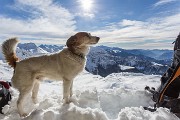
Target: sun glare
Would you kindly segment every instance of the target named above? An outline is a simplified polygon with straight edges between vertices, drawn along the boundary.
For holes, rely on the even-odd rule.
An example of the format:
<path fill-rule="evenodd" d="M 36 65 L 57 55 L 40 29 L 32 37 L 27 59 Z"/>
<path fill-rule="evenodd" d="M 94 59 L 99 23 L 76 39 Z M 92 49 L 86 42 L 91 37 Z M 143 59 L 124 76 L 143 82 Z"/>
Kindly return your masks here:
<path fill-rule="evenodd" d="M 93 4 L 93 0 L 79 0 L 80 3 L 84 11 L 90 11 L 92 8 Z"/>

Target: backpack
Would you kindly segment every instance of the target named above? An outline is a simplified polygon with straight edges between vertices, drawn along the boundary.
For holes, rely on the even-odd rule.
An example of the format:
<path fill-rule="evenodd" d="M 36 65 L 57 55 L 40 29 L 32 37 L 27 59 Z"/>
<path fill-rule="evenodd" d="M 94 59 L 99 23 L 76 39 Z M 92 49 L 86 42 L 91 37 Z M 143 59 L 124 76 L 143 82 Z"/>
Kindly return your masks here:
<path fill-rule="evenodd" d="M 171 65 L 167 70 L 162 76 L 160 80 L 161 80 L 161 84 L 157 90 L 156 92 L 155 88 L 151 88 L 148 86 L 145 87 L 145 90 L 150 91 L 148 92 L 152 93 L 152 100 L 155 102 L 154 109 L 149 108 L 145 107 L 143 108 L 152 112 L 157 110 L 155 109 L 158 107 L 165 107 L 169 109 L 170 109 L 170 111 L 174 113 L 179 117 L 180 115 L 180 98 L 178 98 L 180 94 L 180 33 L 177 38 L 174 42 L 175 43 L 174 48 L 174 53 L 173 60 Z"/>
<path fill-rule="evenodd" d="M 8 104 L 8 102 L 12 99 L 11 94 L 9 90 L 9 89 L 11 85 L 9 82 L 0 81 L 0 113 L 3 114 L 3 111 L 2 110 L 4 106 Z"/>

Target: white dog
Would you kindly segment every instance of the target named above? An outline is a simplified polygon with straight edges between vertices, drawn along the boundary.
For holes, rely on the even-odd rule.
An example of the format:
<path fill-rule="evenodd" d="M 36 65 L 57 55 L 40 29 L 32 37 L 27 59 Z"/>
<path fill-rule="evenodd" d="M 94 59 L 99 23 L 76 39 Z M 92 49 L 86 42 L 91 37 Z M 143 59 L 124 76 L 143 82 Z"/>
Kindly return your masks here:
<path fill-rule="evenodd" d="M 65 102 L 65 103 L 69 103 L 69 97 L 73 94 L 72 92 L 73 80 L 84 68 L 86 60 L 86 57 L 85 57 L 88 53 L 89 49 L 89 45 L 95 44 L 99 42 L 100 37 L 92 36 L 88 33 L 84 32 L 80 32 L 72 36 L 68 39 L 66 43 L 67 47 L 60 52 L 56 54 L 50 55 L 46 55 L 38 57 L 34 57 L 30 58 L 20 61 L 16 55 L 15 50 L 18 43 L 18 41 L 16 38 L 12 38 L 8 40 L 5 41 L 2 45 L 2 50 L 6 60 L 10 66 L 14 67 L 14 74 L 12 78 L 12 83 L 14 88 L 15 87 L 20 92 L 19 97 L 17 101 L 17 106 L 20 116 L 24 117 L 28 115 L 28 114 L 24 112 L 23 107 L 22 105 L 25 98 L 28 94 L 32 92 L 32 99 L 34 103 L 37 103 L 37 97 L 39 86 L 39 81 L 43 80 L 43 78 L 48 78 L 54 80 L 63 80 L 63 98 Z"/>

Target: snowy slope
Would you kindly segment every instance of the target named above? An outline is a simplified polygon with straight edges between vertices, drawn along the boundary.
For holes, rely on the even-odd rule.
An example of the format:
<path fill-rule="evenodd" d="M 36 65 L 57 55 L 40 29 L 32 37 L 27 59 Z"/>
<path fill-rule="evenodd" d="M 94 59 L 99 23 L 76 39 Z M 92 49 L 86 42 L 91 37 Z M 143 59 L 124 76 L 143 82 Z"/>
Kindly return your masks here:
<path fill-rule="evenodd" d="M 34 43 L 22 43 L 24 44 L 19 43 L 16 50 L 17 56 L 21 59 L 30 58 L 28 57 L 37 56 L 48 54 L 55 53 L 59 51 L 63 48 L 63 46 L 51 45 L 42 45 L 38 46 Z M 4 56 L 3 56 L 1 48 L 0 49 L 0 60 L 4 60 Z"/>
<path fill-rule="evenodd" d="M 1 60 L 0 61 L 0 80 L 5 80 L 9 81 L 12 76 L 13 72 L 13 69 Z"/>
<path fill-rule="evenodd" d="M 100 75 L 104 77 L 112 73 L 127 72 L 142 73 L 150 75 L 153 74 L 158 75 L 162 75 L 167 69 L 170 64 L 171 60 L 157 60 L 153 58 L 151 58 L 139 53 L 135 54 L 137 50 L 131 50 L 131 53 L 129 53 L 129 51 L 124 49 L 104 46 L 97 46 L 95 47 L 91 47 L 91 49 L 87 57 L 87 61 L 86 70 L 96 75 Z M 127 66 L 131 67 L 131 69 L 121 69 L 120 65 Z M 152 64 L 154 63 L 159 63 L 157 64 Z M 161 64 L 161 66 L 158 65 Z"/>
<path fill-rule="evenodd" d="M 69 104 L 62 104 L 62 81 L 56 82 L 45 81 L 41 84 L 38 97 L 39 103 L 35 105 L 31 101 L 30 97 L 26 99 L 24 106 L 26 111 L 31 112 L 31 114 L 23 120 L 179 120 L 176 116 L 168 111 L 168 110 L 163 108 L 159 108 L 156 112 L 152 113 L 144 110 L 141 106 L 152 106 L 153 104 L 150 98 L 150 94 L 144 91 L 144 87 L 147 85 L 156 87 L 160 84 L 159 80 L 160 76 L 152 75 L 148 75 L 133 73 L 120 73 L 112 74 L 106 77 L 105 78 L 97 75 L 93 75 L 85 71 L 77 77 L 74 82 L 74 95 L 70 100 L 74 101 Z M 16 104 L 18 92 L 12 88 L 13 98 L 9 106 L 4 107 L 5 115 L 0 115 L 0 119 L 5 120 L 19 120 L 20 118 L 17 112 Z M 0 71 L 1 79 L 10 80 L 13 70 L 1 61 L 0 64 Z"/>

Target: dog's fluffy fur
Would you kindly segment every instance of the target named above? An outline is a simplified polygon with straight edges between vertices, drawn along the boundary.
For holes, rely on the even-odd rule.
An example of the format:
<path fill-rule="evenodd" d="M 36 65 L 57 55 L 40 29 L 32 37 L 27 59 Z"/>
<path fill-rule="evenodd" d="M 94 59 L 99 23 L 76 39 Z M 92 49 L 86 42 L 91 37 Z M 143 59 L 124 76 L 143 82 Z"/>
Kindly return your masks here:
<path fill-rule="evenodd" d="M 9 64 L 11 66 L 14 68 L 14 74 L 12 78 L 12 83 L 14 88 L 15 87 L 20 92 L 19 97 L 17 101 L 17 106 L 19 114 L 23 117 L 27 116 L 27 113 L 24 112 L 22 104 L 25 98 L 28 94 L 32 92 L 32 99 L 34 103 L 37 103 L 37 95 L 39 87 L 39 81 L 43 80 L 44 78 L 48 78 L 54 80 L 63 80 L 63 98 L 65 103 L 69 103 L 69 97 L 72 96 L 73 92 L 72 93 L 73 80 L 84 68 L 86 59 L 85 57 L 87 54 L 89 50 L 89 45 L 94 44 L 98 42 L 100 38 L 95 36 L 91 36 L 91 35 L 85 32 L 80 32 L 71 37 L 66 41 L 67 48 L 65 48 L 60 52 L 56 54 L 29 58 L 18 62 L 18 58 L 15 53 L 15 49 L 18 43 L 18 41 L 16 38 L 12 38 L 8 40 L 5 41 L 2 45 L 2 50 L 6 60 Z"/>

